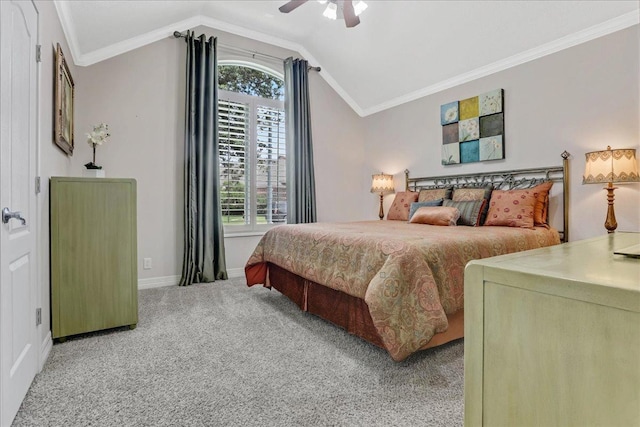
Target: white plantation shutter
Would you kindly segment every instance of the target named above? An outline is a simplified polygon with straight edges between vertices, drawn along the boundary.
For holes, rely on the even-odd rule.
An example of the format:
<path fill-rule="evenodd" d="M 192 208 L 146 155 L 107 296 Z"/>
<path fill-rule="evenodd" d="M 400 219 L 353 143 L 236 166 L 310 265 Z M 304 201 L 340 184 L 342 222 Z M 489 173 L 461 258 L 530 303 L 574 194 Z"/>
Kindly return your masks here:
<path fill-rule="evenodd" d="M 247 142 L 249 134 L 249 104 L 229 100 L 220 98 L 218 106 L 219 124 L 220 170 L 221 200 L 221 207 L 224 224 L 232 223 L 249 224 L 249 218 L 246 214 L 249 199 L 246 191 L 249 186 L 247 170 Z"/>
<path fill-rule="evenodd" d="M 257 207 L 258 213 L 264 212 L 267 223 L 278 222 L 284 222 L 282 215 L 286 210 L 286 173 L 285 130 L 284 109 L 261 105 L 257 105 L 257 145 L 256 156 L 257 164 L 256 175 Z M 271 211 L 267 208 L 271 206 Z"/>
<path fill-rule="evenodd" d="M 258 230 L 270 224 L 286 222 L 286 164 L 285 119 L 284 106 L 282 101 L 261 98 L 244 94 L 219 90 L 219 117 L 221 208 L 225 227 L 230 231 L 243 231 Z"/>

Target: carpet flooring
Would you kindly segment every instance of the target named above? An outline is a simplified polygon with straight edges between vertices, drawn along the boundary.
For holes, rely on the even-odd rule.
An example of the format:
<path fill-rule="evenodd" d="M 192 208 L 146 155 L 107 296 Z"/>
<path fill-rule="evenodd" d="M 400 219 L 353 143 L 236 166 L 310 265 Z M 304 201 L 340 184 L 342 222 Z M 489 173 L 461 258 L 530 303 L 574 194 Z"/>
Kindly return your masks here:
<path fill-rule="evenodd" d="M 402 363 L 394 362 L 386 352 L 314 316 L 304 312 L 276 291 L 258 287 L 246 288 L 243 278 L 185 287 L 168 287 L 139 291 L 139 325 L 134 331 L 124 328 L 84 335 L 53 346 L 50 356 L 42 372 L 37 375 L 14 421 L 13 426 L 461 426 L 463 418 L 463 341 L 459 341 L 415 354 Z"/>

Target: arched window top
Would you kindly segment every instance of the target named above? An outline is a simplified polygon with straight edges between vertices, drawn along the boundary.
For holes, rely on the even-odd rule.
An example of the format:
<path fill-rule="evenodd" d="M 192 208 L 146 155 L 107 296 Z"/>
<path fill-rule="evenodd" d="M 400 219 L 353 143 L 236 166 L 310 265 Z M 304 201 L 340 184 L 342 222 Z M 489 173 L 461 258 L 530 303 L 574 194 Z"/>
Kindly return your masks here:
<path fill-rule="evenodd" d="M 284 100 L 284 83 L 283 76 L 270 68 L 254 63 L 242 61 L 223 60 L 218 62 L 219 78 L 219 88 L 223 90 L 251 95 L 269 99 Z"/>

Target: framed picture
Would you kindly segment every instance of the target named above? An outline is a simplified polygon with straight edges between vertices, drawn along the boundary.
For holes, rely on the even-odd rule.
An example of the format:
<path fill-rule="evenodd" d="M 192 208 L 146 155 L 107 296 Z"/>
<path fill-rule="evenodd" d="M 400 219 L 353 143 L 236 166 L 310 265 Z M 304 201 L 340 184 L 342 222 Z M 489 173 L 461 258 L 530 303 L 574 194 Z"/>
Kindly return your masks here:
<path fill-rule="evenodd" d="M 441 105 L 440 117 L 442 128 L 443 139 L 441 164 L 446 165 L 460 164 L 505 159 L 504 146 L 504 89 L 498 89 L 473 97 Z"/>
<path fill-rule="evenodd" d="M 62 50 L 60 44 L 57 44 L 56 53 L 55 70 L 54 103 L 55 101 L 54 112 L 55 125 L 54 134 L 54 142 L 59 147 L 68 155 L 72 155 L 74 148 L 74 83 Z"/>

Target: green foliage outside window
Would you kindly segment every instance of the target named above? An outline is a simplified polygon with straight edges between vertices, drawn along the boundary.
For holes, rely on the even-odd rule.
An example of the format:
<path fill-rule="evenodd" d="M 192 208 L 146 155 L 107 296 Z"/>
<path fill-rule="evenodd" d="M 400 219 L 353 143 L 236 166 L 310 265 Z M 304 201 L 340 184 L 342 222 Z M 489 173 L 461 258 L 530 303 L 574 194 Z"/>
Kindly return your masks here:
<path fill-rule="evenodd" d="M 223 65 L 219 67 L 219 89 L 256 96 L 269 99 L 284 100 L 284 81 L 276 77 L 255 69 L 241 66 L 227 65 Z"/>

